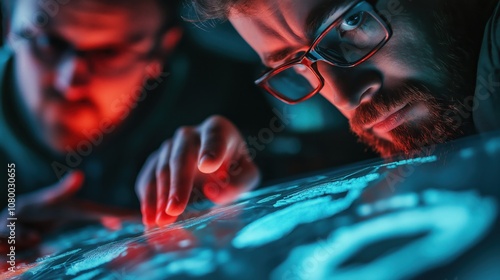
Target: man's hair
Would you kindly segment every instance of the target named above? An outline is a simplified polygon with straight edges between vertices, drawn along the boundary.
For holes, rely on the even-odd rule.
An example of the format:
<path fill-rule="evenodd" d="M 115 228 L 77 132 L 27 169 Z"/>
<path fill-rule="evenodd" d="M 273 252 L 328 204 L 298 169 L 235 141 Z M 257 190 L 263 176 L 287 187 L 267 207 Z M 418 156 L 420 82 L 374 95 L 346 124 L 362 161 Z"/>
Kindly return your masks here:
<path fill-rule="evenodd" d="M 224 20 L 228 18 L 230 10 L 235 7 L 239 12 L 249 7 L 252 1 L 244 0 L 191 0 L 187 1 L 188 5 L 191 9 L 194 15 L 188 15 L 186 19 L 189 21 L 195 21 L 218 20 Z"/>
<path fill-rule="evenodd" d="M 164 13 L 163 20 L 161 31 L 165 32 L 175 25 L 179 24 L 179 19 L 178 15 L 179 7 L 180 0 L 155 0 L 160 9 Z M 2 19 L 2 23 L 4 27 L 8 26 L 15 4 L 20 0 L 1 0 Z M 137 3 L 142 3 L 144 0 L 104 0 L 114 4 L 118 5 L 125 2 L 137 1 Z"/>
<path fill-rule="evenodd" d="M 194 15 L 188 15 L 186 19 L 190 21 L 223 20 L 227 19 L 232 8 L 239 12 L 248 12 L 252 7 L 252 0 L 187 0 L 188 5 L 194 13 Z M 490 13 L 494 7 L 498 4 L 498 0 L 483 0 L 481 1 L 464 1 L 467 2 L 481 2 L 486 4 L 484 8 L 483 12 Z M 456 2 L 456 6 L 462 6 L 463 8 L 467 7 Z"/>

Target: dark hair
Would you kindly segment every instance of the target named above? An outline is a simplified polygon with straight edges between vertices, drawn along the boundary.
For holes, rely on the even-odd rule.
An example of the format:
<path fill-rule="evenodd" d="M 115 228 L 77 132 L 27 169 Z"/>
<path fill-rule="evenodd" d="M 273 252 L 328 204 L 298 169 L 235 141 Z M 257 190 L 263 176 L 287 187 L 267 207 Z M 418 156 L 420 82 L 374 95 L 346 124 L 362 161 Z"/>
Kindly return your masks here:
<path fill-rule="evenodd" d="M 245 0 L 190 0 L 186 2 L 190 9 L 190 13 L 183 18 L 188 21 L 196 21 L 219 20 L 225 20 L 228 18 L 229 12 L 232 8 L 237 8 L 238 12 L 246 9 L 251 1 Z"/>
<path fill-rule="evenodd" d="M 162 29 L 165 31 L 172 26 L 178 23 L 179 21 L 178 13 L 180 0 L 156 0 L 157 3 L 160 9 L 164 14 L 164 25 Z M 1 0 L 2 17 L 3 21 L 9 20 L 16 2 L 19 0 Z M 119 4 L 125 2 L 127 2 L 123 0 L 106 0 L 115 4 Z M 130 1 L 136 1 L 141 4 L 142 0 L 127 0 Z"/>
<path fill-rule="evenodd" d="M 249 0 L 188 0 L 186 2 L 191 11 L 194 15 L 189 14 L 184 18 L 189 21 L 223 20 L 227 19 L 230 11 L 233 8 L 240 12 L 247 12 L 252 6 Z M 491 13 L 492 9 L 498 4 L 498 0 L 486 0 L 484 1 L 464 1 L 467 2 L 482 2 L 488 6 L 486 10 L 487 13 Z M 464 7 L 466 10 L 466 6 L 461 6 Z"/>

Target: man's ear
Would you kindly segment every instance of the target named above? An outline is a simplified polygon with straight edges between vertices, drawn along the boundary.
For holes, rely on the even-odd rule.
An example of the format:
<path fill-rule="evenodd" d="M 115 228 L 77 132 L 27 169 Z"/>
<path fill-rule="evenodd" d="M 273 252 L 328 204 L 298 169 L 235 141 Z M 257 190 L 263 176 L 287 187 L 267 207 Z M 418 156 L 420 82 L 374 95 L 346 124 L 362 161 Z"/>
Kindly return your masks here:
<path fill-rule="evenodd" d="M 150 65 L 149 65 L 151 69 L 149 73 L 152 78 L 158 77 L 161 73 L 164 64 L 168 57 L 174 50 L 178 44 L 182 37 L 183 31 L 181 27 L 176 26 L 172 28 L 165 33 L 160 40 L 157 53 L 155 54 L 155 58 Z"/>

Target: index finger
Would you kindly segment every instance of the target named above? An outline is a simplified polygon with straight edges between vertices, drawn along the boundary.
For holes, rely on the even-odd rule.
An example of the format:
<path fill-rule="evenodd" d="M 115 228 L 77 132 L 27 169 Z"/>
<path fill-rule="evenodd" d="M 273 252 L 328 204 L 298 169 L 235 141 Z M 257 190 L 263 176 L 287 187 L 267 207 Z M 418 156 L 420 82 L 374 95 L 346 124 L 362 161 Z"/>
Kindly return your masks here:
<path fill-rule="evenodd" d="M 170 158 L 169 164 L 171 172 L 170 175 L 170 183 L 169 198 L 167 206 L 166 213 L 171 216 L 178 216 L 185 210 L 193 187 L 194 179 L 196 172 L 196 168 L 197 152 L 199 148 L 199 135 L 191 128 L 183 128 L 178 131 L 174 137 L 174 141 L 172 149 L 172 154 Z"/>
<path fill-rule="evenodd" d="M 240 136 L 233 124 L 226 119 L 220 116 L 213 116 L 205 121 L 201 127 L 200 131 L 201 137 L 201 146 L 199 154 L 198 169 L 202 172 L 207 174 L 212 173 L 219 169 L 222 165 L 231 155 L 232 151 L 234 151 L 237 141 Z"/>

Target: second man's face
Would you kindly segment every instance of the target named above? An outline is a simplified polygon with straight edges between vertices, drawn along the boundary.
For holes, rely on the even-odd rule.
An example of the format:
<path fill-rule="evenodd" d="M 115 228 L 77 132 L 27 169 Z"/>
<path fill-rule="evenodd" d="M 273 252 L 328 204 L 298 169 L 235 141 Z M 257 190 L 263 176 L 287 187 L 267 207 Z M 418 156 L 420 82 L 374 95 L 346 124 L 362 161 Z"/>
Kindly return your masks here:
<path fill-rule="evenodd" d="M 90 135 L 97 133 L 105 134 L 111 128 L 118 125 L 127 117 L 135 102 L 142 97 L 144 80 L 158 73 L 162 60 L 148 56 L 154 44 L 162 22 L 162 16 L 155 1 L 126 1 L 127 4 L 117 5 L 95 0 L 73 0 L 55 7 L 45 7 L 42 2 L 33 0 L 19 0 L 16 5 L 12 18 L 11 35 L 10 39 L 15 52 L 15 67 L 17 82 L 23 103 L 27 106 L 38 132 L 46 143 L 55 150 L 63 152 L 75 148 Z"/>
<path fill-rule="evenodd" d="M 462 92 L 462 84 L 457 84 L 457 80 L 470 83 L 462 73 L 456 70 L 460 68 L 454 61 L 447 59 L 457 47 L 448 45 L 454 40 L 444 34 L 442 39 L 434 35 L 446 28 L 446 14 L 440 14 L 438 6 L 434 1 L 420 1 L 414 3 L 407 1 L 383 0 L 378 2 L 374 8 L 384 19 L 393 32 L 391 39 L 376 53 L 368 60 L 355 67 L 347 68 L 336 67 L 324 62 L 317 62 L 317 69 L 326 82 L 320 93 L 347 117 L 354 132 L 364 141 L 384 156 L 389 156 L 398 152 L 410 153 L 424 146 L 449 140 L 457 136 L 459 128 L 454 122 L 459 102 L 471 92 Z M 322 30 L 309 30 L 311 26 L 320 26 L 316 22 L 339 17 L 353 5 L 356 1 L 336 1 L 314 0 L 310 1 L 290 0 L 256 0 L 249 9 L 241 11 L 233 8 L 229 18 L 234 27 L 259 55 L 266 66 L 275 68 L 292 59 L 302 52 L 307 51 L 314 38 L 311 34 L 316 34 Z M 436 26 L 430 24 L 433 11 L 441 23 Z M 353 28 L 362 30 L 364 21 L 360 20 Z"/>

